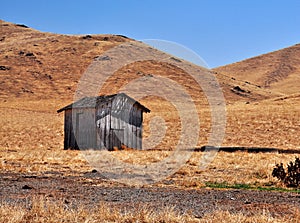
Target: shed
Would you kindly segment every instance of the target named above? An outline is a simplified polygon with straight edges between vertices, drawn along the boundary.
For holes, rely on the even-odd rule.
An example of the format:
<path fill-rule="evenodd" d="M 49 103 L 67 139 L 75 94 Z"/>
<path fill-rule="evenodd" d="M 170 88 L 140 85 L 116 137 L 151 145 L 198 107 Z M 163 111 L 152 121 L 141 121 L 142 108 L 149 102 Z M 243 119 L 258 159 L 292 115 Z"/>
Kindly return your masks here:
<path fill-rule="evenodd" d="M 129 148 L 142 149 L 142 133 L 143 113 L 149 113 L 150 110 L 135 100 L 124 93 L 118 93 L 120 94 L 107 95 L 92 97 L 85 97 L 56 111 L 59 113 L 63 111 L 65 112 L 64 121 L 64 149 L 104 149 L 111 150 L 125 146 Z"/>

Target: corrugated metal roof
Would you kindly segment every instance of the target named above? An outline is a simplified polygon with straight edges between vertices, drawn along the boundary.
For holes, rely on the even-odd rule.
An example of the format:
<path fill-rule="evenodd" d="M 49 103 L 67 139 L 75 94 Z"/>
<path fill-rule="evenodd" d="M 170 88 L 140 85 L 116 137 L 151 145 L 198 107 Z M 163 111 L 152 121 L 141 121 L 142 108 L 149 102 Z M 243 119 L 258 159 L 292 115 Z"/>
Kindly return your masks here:
<path fill-rule="evenodd" d="M 107 102 L 114 99 L 116 96 L 120 96 L 129 98 L 131 100 L 132 104 L 136 104 L 141 107 L 144 111 L 145 112 L 150 112 L 150 110 L 135 100 L 124 93 L 118 93 L 120 94 L 106 95 L 99 96 L 93 97 L 85 97 L 77 101 L 62 108 L 56 111 L 59 113 L 66 110 L 76 108 L 95 108 L 98 104 Z"/>

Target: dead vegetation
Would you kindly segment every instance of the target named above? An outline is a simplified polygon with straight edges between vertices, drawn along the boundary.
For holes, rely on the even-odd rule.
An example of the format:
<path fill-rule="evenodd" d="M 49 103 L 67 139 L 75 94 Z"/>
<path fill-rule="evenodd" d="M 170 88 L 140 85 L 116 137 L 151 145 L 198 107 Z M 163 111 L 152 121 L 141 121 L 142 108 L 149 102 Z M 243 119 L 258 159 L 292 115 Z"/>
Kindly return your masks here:
<path fill-rule="evenodd" d="M 22 103 L 21 101 L 11 102 L 1 103 L 2 109 L 1 117 L 0 166 L 2 171 L 30 172 L 40 174 L 46 171 L 61 171 L 65 173 L 76 171 L 82 173 L 93 169 L 79 151 L 69 151 L 63 150 L 63 117 L 55 112 L 57 108 L 55 103 L 42 102 L 44 106 L 39 106 L 41 102 Z M 293 158 L 294 154 L 252 153 L 237 152 L 233 153 L 219 152 L 214 160 L 205 171 L 200 172 L 198 168 L 203 153 L 195 152 L 188 163 L 177 173 L 172 177 L 175 186 L 195 183 L 196 187 L 203 185 L 203 182 L 227 182 L 231 184 L 240 183 L 245 183 L 259 186 L 270 185 L 279 185 L 271 175 L 272 169 L 276 163 L 285 162 Z M 257 146 L 269 146 L 289 149 L 297 149 L 297 133 L 299 129 L 297 116 L 286 116 L 285 109 L 280 110 L 275 108 L 266 113 L 263 108 L 255 105 L 250 110 L 246 104 L 247 114 L 240 108 L 230 108 L 228 115 L 227 132 L 224 145 Z M 140 151 L 130 150 L 113 152 L 113 156 L 125 162 L 140 164 L 158 162 L 169 156 L 172 151 L 166 149 L 176 145 L 177 140 L 171 136 L 177 134 L 177 128 L 169 128 L 164 140 L 159 146 L 159 150 Z M 293 113 L 290 108 L 289 114 Z M 249 129 L 244 129 L 245 125 Z M 279 126 L 283 129 L 275 128 Z M 285 131 L 289 131 L 288 136 Z"/>
<path fill-rule="evenodd" d="M 63 151 L 63 116 L 56 113 L 57 109 L 71 102 L 80 77 L 92 60 L 108 49 L 130 39 L 120 36 L 109 35 L 67 36 L 44 33 L 1 21 L 0 38 L 1 55 L 0 60 L 1 83 L 0 88 L 0 174 L 9 174 L 43 176 L 57 174 L 62 177 L 83 177 L 94 169 L 79 151 Z M 269 147 L 282 149 L 299 150 L 299 136 L 300 128 L 299 111 L 298 74 L 292 73 L 285 77 L 277 77 L 276 82 L 271 80 L 268 88 L 263 88 L 262 82 L 256 82 L 257 76 L 252 76 L 251 69 L 259 74 L 276 72 L 262 65 L 271 63 L 278 53 L 260 57 L 261 62 L 257 65 L 257 59 L 249 60 L 246 66 L 234 65 L 218 69 L 216 74 L 227 100 L 227 125 L 223 146 Z M 295 209 L 293 216 L 275 216 L 264 210 L 265 204 L 257 204 L 257 210 L 251 210 L 249 214 L 232 211 L 216 211 L 207 214 L 200 219 L 188 213 L 179 213 L 169 207 L 160 211 L 144 206 L 137 212 L 128 210 L 124 212 L 102 204 L 96 209 L 91 210 L 83 206 L 76 209 L 70 208 L 63 203 L 52 203 L 42 199 L 35 199 L 31 208 L 20 207 L 15 204 L 0 204 L 0 222 L 32 222 L 51 221 L 56 222 L 62 219 L 71 222 L 110 222 L 114 221 L 123 222 L 292 222 L 299 222 L 299 209 Z M 294 154 L 260 153 L 237 152 L 233 153 L 220 152 L 204 171 L 199 169 L 199 163 L 203 155 L 200 151 L 191 154 L 191 159 L 175 173 L 164 180 L 148 186 L 156 188 L 166 188 L 182 190 L 206 188 L 207 183 L 245 184 L 255 187 L 272 187 L 287 188 L 271 174 L 276 163 L 286 163 L 293 158 Z M 167 77 L 179 83 L 191 96 L 196 106 L 200 122 L 200 131 L 197 146 L 206 145 L 211 131 L 211 114 L 206 97 L 194 80 L 190 79 L 186 73 L 169 64 L 146 61 L 125 66 L 110 77 L 102 91 L 108 94 L 115 93 L 132 80 L 139 77 L 151 78 L 155 74 Z M 164 120 L 165 134 L 160 142 L 155 145 L 155 150 L 138 151 L 128 150 L 111 152 L 114 157 L 126 163 L 144 164 L 157 163 L 167 157 L 177 145 L 181 132 L 180 119 L 177 111 L 171 103 L 158 97 L 147 97 L 141 102 L 151 109 L 151 113 L 145 117 L 145 140 L 158 130 L 150 130 L 151 119 L 160 117 L 159 121 Z M 97 186 L 114 187 L 118 184 L 107 181 L 98 184 L 94 180 L 88 178 L 81 181 Z M 296 67 L 295 63 L 299 46 L 291 47 L 289 54 L 292 59 L 292 66 Z M 241 71 L 250 73 L 243 79 L 238 75 Z M 274 212 L 280 213 L 281 209 Z"/>
<path fill-rule="evenodd" d="M 299 75 L 300 47 L 300 43 L 290 47 L 255 57 L 231 64 L 220 67 L 213 69 L 219 73 L 227 75 L 238 80 L 242 80 L 254 84 L 271 91 L 286 95 L 290 94 L 297 93 L 299 88 Z"/>
<path fill-rule="evenodd" d="M 286 169 L 283 167 L 283 163 L 277 164 L 276 165 L 272 172 L 272 176 L 276 177 L 277 178 L 283 182 L 286 186 L 291 187 L 300 187 L 300 160 L 298 156 L 297 158 L 296 156 L 295 161 L 291 161 L 287 164 L 287 168 Z"/>
<path fill-rule="evenodd" d="M 262 223 L 285 222 L 287 223 L 292 222 L 294 223 L 299 222 L 299 212 L 295 212 L 294 216 L 273 216 L 267 211 L 262 210 L 258 211 L 254 210 L 246 214 L 241 212 L 217 211 L 205 214 L 203 217 L 199 218 L 192 215 L 188 212 L 181 214 L 176 211 L 171 207 L 166 207 L 159 209 L 150 208 L 145 205 L 135 207 L 135 211 L 123 209 L 123 210 L 111 207 L 105 203 L 101 203 L 92 209 L 87 209 L 83 207 L 71 208 L 68 205 L 61 201 L 54 202 L 45 200 L 41 198 L 35 198 L 30 206 L 26 208 L 21 206 L 16 205 L 0 204 L 0 222 L 19 223 L 24 222 L 28 222 L 32 223 L 37 222 L 99 222 L 142 222 L 146 223 L 157 222 L 183 223 L 185 222 L 190 223 L 197 222 L 201 223 L 226 222 L 255 222 Z"/>

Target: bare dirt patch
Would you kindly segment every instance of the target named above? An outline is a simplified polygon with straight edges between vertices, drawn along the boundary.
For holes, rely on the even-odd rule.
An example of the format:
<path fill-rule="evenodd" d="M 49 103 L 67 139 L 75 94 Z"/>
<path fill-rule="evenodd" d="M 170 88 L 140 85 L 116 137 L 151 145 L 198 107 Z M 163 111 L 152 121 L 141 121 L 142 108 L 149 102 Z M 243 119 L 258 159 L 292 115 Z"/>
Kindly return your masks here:
<path fill-rule="evenodd" d="M 32 198 L 42 196 L 49 200 L 63 200 L 66 205 L 72 207 L 83 206 L 93 208 L 102 201 L 112 207 L 125 208 L 132 208 L 133 210 L 141 205 L 153 208 L 173 207 L 181 213 L 191 212 L 194 216 L 201 217 L 205 214 L 219 210 L 235 212 L 252 213 L 256 210 L 264 210 L 269 212 L 274 216 L 292 215 L 299 211 L 300 203 L 300 199 L 299 194 L 293 193 L 271 192 L 265 192 L 253 190 L 230 190 L 208 189 L 203 188 L 199 189 L 191 189 L 161 188 L 156 186 L 136 187 L 130 187 L 115 183 L 113 184 L 105 179 L 101 178 L 98 174 L 91 173 L 86 176 L 63 176 L 58 173 L 49 172 L 41 176 L 27 174 L 3 173 L 0 175 L 1 199 L 1 203 L 20 204 L 30 207 Z"/>

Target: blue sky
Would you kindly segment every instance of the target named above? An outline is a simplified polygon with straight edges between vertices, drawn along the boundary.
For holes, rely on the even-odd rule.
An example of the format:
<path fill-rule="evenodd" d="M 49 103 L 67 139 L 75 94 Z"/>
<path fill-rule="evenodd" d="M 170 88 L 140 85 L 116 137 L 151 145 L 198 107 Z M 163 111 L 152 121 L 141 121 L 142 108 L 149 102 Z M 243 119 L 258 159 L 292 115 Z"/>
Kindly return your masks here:
<path fill-rule="evenodd" d="M 300 43 L 300 0 L 294 0 L 189 0 L 181 1 L 171 0 L 155 0 L 147 1 L 129 0 L 125 1 L 117 0 L 89 0 L 83 1 L 65 0 L 25 0 L 1 0 L 1 9 L 0 18 L 6 21 L 24 24 L 41 31 L 65 34 L 121 34 L 138 40 L 149 39 L 160 39 L 175 42 L 185 46 L 192 50 L 202 57 L 211 68 L 239 61 L 251 57 Z"/>

